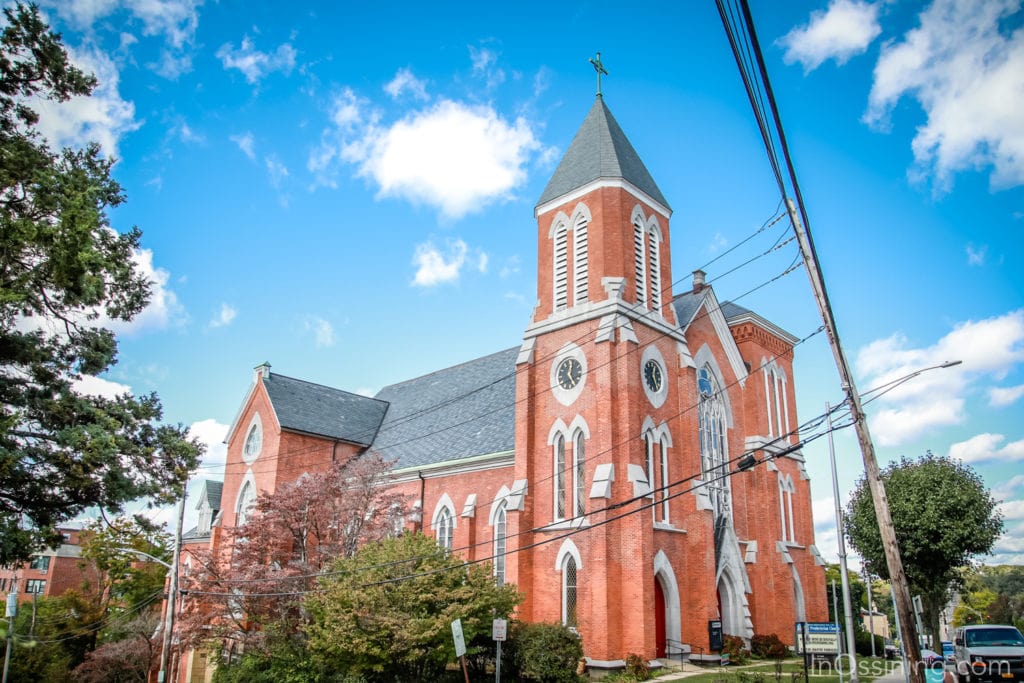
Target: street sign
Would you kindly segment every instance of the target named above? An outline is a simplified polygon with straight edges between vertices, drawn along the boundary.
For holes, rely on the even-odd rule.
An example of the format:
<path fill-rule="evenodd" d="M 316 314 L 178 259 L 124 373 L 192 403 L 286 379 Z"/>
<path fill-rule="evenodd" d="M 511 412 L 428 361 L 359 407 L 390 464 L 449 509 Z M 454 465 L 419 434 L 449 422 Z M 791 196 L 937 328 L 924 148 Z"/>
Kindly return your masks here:
<path fill-rule="evenodd" d="M 466 648 L 460 619 L 455 619 L 451 624 L 456 656 L 460 657 L 464 656 L 466 652 Z"/>
<path fill-rule="evenodd" d="M 507 621 L 504 619 L 494 619 L 492 622 L 492 639 L 499 642 L 507 640 Z"/>
<path fill-rule="evenodd" d="M 840 632 L 837 624 L 829 622 L 797 622 L 796 627 L 796 634 L 795 641 L 797 654 L 824 654 L 835 655 L 840 653 Z M 801 628 L 805 628 L 805 633 L 801 634 Z M 806 650 L 803 649 L 806 643 Z"/>

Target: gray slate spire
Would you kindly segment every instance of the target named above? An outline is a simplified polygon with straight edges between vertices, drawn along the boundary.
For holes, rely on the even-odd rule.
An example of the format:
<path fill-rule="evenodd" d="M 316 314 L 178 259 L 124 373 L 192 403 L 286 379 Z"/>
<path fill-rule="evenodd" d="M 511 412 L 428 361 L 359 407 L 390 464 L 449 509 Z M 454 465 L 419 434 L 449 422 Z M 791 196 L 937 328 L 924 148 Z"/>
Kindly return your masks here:
<path fill-rule="evenodd" d="M 604 102 L 599 95 L 537 203 L 538 206 L 568 193 L 599 178 L 620 178 L 626 180 L 665 207 L 670 208 L 665 198 L 624 133 Z"/>

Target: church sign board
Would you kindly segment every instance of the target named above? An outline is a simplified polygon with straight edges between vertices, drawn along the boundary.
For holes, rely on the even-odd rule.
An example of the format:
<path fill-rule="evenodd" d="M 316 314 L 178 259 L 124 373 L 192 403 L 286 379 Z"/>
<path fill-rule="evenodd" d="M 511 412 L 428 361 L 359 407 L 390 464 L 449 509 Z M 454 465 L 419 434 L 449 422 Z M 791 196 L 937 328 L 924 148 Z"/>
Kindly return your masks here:
<path fill-rule="evenodd" d="M 830 622 L 796 622 L 795 650 L 797 654 L 826 655 L 836 655 L 840 653 L 840 634 L 838 625 Z"/>

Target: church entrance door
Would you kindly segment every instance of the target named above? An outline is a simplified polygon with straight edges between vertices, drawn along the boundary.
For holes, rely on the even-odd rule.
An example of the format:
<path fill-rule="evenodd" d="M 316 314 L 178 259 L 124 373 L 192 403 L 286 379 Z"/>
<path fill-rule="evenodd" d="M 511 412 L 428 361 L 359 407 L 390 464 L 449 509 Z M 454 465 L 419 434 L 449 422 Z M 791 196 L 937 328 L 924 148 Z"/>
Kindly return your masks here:
<path fill-rule="evenodd" d="M 656 658 L 664 658 L 666 655 L 666 604 L 664 592 L 659 578 L 656 575 L 654 579 L 655 613 Z"/>

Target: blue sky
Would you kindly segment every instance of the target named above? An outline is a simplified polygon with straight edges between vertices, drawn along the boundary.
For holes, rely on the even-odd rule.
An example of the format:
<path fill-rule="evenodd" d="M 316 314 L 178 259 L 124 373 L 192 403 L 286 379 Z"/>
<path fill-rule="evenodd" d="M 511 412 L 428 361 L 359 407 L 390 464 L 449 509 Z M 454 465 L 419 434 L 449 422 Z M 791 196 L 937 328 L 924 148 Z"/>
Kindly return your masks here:
<path fill-rule="evenodd" d="M 518 344 L 536 297 L 536 200 L 594 99 L 596 79 L 587 59 L 600 50 L 609 73 L 602 83 L 606 101 L 673 207 L 671 255 L 678 291 L 689 289 L 689 272 L 705 264 L 721 300 L 734 299 L 803 338 L 821 324 L 802 269 L 746 295 L 785 270 L 797 254 L 792 243 L 729 272 L 767 250 L 786 231 L 785 220 L 740 244 L 777 213 L 779 198 L 714 2 L 432 3 L 207 3 L 190 0 L 45 0 L 41 6 L 79 62 L 102 81 L 95 97 L 43 108 L 42 130 L 58 145 L 98 140 L 112 156 L 129 201 L 110 213 L 115 229 L 142 228 L 144 249 L 137 257 L 156 283 L 151 308 L 120 332 L 121 360 L 111 373 L 84 383 L 91 391 L 159 392 L 169 421 L 185 423 L 212 446 L 199 477 L 217 477 L 223 438 L 259 363 L 269 361 L 276 372 L 362 393 Z M 1019 2 L 843 0 L 779 3 L 753 0 L 752 9 L 787 133 L 843 340 L 862 391 L 927 365 L 960 358 L 963 366 L 927 373 L 867 406 L 881 462 L 931 451 L 970 462 L 1002 501 L 1008 530 L 989 562 L 1024 563 L 1024 267 L 1024 13 Z M 800 415 L 808 419 L 843 397 L 823 334 L 797 348 L 796 382 Z M 820 440 L 807 449 L 821 550 L 836 555 L 827 449 Z M 851 432 L 836 439 L 843 499 L 863 469 Z"/>

